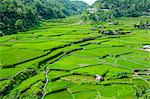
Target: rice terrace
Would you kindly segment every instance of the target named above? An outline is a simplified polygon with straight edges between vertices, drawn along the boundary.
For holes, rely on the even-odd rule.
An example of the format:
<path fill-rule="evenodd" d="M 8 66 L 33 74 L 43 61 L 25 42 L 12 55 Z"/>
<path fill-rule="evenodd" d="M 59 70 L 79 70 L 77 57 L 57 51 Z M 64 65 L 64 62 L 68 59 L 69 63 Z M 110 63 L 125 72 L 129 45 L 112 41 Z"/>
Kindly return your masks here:
<path fill-rule="evenodd" d="M 109 2 L 110 0 L 98 0 L 91 6 L 85 4 L 81 1 L 74 1 L 64 0 L 65 2 L 69 2 L 67 6 L 62 0 L 40 0 L 47 3 L 42 4 L 44 5 L 49 4 L 55 5 L 57 3 L 58 10 L 63 8 L 58 6 L 63 6 L 65 10 L 72 14 L 60 17 L 62 15 L 52 16 L 56 10 L 53 10 L 51 17 L 46 17 L 51 14 L 46 10 L 40 10 L 44 12 L 42 13 L 38 11 L 34 18 L 34 14 L 27 10 L 27 14 L 23 14 L 23 12 L 17 12 L 18 10 L 7 11 L 11 3 L 7 0 L 0 1 L 5 9 L 5 3 L 9 5 L 6 9 L 1 10 L 0 15 L 1 20 L 0 21 L 0 99 L 150 99 L 150 13 L 150 4 L 149 0 L 145 0 L 147 6 L 142 7 L 137 3 L 141 10 L 137 10 L 145 13 L 141 14 L 133 15 L 134 11 L 129 12 L 125 12 L 120 16 L 116 16 L 116 6 L 111 7 L 112 11 L 109 8 L 111 4 L 115 5 L 117 0 L 112 0 L 113 2 Z M 76 8 L 80 5 L 70 2 L 82 2 L 80 9 L 84 6 L 86 8 L 79 12 L 66 7 L 70 4 Z M 119 6 L 122 12 L 125 11 L 124 4 L 127 0 L 120 0 L 123 7 Z M 26 2 L 27 7 L 31 8 L 35 2 Z M 129 5 L 136 2 L 141 2 L 144 0 L 129 0 L 135 2 L 127 3 Z M 25 0 L 9 0 L 12 1 L 22 2 Z M 14 17 L 13 13 L 15 12 L 20 17 Z M 28 18 L 31 14 L 34 19 Z M 148 7 L 149 11 L 143 8 Z M 37 7 L 42 9 L 42 5 Z M 109 5 L 107 9 L 105 3 Z M 100 10 L 95 10 L 98 6 Z M 100 19 L 96 19 L 98 15 Z M 112 17 L 110 18 L 110 11 Z M 27 26 L 32 25 L 31 28 Z M 33 22 L 29 24 L 28 22 Z M 102 7 L 99 3 L 101 3 Z"/>

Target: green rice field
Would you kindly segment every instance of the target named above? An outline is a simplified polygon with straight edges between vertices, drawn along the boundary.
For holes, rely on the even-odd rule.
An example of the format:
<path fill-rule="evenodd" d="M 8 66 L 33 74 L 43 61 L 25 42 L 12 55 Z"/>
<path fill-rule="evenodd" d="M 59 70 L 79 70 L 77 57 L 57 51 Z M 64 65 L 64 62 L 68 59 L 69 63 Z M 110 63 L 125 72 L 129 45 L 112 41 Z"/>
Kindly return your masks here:
<path fill-rule="evenodd" d="M 93 25 L 89 22 L 81 23 L 79 21 L 79 17 L 73 16 L 65 19 L 44 21 L 40 25 L 30 29 L 24 32 L 19 32 L 18 34 L 8 35 L 0 37 L 0 99 L 150 99 L 150 51 L 141 48 L 145 45 L 150 45 L 150 30 L 134 28 L 133 24 L 137 24 L 141 21 L 148 20 L 150 21 L 150 17 L 127 18 L 125 17 L 115 19 L 121 24 L 117 25 L 110 25 L 109 22 L 98 23 Z M 128 31 L 132 33 L 121 35 L 104 35 L 98 32 L 101 30 L 115 30 L 117 29 L 123 29 L 123 31 Z M 96 81 L 95 76 L 97 74 L 101 76 L 105 79 L 102 81 Z M 100 24 L 101 28 L 94 28 Z"/>

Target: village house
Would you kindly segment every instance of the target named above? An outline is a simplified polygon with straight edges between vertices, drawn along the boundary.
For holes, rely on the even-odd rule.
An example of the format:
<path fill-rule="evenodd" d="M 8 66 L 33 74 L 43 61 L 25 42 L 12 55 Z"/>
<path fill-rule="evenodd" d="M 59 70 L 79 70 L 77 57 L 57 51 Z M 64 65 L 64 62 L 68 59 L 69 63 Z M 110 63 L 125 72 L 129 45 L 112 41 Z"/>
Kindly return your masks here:
<path fill-rule="evenodd" d="M 104 80 L 103 77 L 97 74 L 96 75 L 96 81 L 99 81 L 97 82 Z"/>
<path fill-rule="evenodd" d="M 142 47 L 144 48 L 142 49 L 150 49 L 150 45 L 146 45 Z"/>
<path fill-rule="evenodd" d="M 102 12 L 108 12 L 110 10 L 108 9 L 96 8 L 88 8 L 87 10 L 89 14 L 93 14 L 97 12 L 97 11 Z"/>
<path fill-rule="evenodd" d="M 89 14 L 93 14 L 97 12 L 97 8 L 88 8 L 87 10 Z"/>

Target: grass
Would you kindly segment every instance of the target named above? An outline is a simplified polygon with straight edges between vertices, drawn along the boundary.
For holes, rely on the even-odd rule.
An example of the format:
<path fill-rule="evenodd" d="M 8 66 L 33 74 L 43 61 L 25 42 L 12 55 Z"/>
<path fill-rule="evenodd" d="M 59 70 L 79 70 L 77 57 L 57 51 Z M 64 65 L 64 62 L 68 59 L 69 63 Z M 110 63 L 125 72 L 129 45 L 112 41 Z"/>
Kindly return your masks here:
<path fill-rule="evenodd" d="M 49 94 L 45 96 L 45 99 L 58 99 L 63 97 L 63 99 L 72 99 L 72 95 L 66 90 L 64 91 L 62 91 L 57 93 Z"/>
<path fill-rule="evenodd" d="M 49 82 L 46 87 L 46 89 L 47 93 L 48 93 L 59 90 L 66 88 L 72 85 L 71 84 L 71 83 L 67 81 L 62 80 L 58 80 L 54 82 Z"/>
<path fill-rule="evenodd" d="M 84 99 L 82 98 L 88 99 L 92 99 L 96 98 L 97 94 L 97 92 L 95 91 L 85 91 L 83 92 L 82 92 L 74 94 L 72 95 L 77 99 Z"/>
<path fill-rule="evenodd" d="M 43 86 L 43 82 L 40 81 L 35 84 L 31 86 L 31 88 L 22 94 L 21 93 L 20 98 L 25 98 L 29 99 L 34 98 L 39 98 L 40 96 L 39 97 L 36 95 L 43 91 L 41 88 Z"/>
<path fill-rule="evenodd" d="M 58 42 L 51 41 L 51 42 L 35 43 L 26 43 L 16 44 L 11 47 L 20 48 L 24 48 L 31 49 L 44 50 L 49 50 L 55 47 L 57 47 L 65 44 L 66 43 Z"/>
<path fill-rule="evenodd" d="M 127 73 L 124 75 L 129 76 L 131 75 L 131 71 L 127 69 L 117 67 L 105 64 L 101 64 L 103 65 L 99 65 L 88 67 L 83 68 L 79 69 L 76 69 L 71 72 L 83 74 L 96 75 L 94 74 L 102 75 L 106 75 L 106 77 L 111 77 L 111 78 L 115 77 L 116 79 L 118 77 L 118 73 Z"/>
<path fill-rule="evenodd" d="M 44 74 L 45 73 L 41 72 L 40 73 L 32 77 L 31 77 L 28 79 L 24 81 L 18 86 L 16 90 L 20 90 L 21 91 L 26 89 L 27 88 L 28 88 L 33 84 L 39 81 L 45 80 L 44 79 Z"/>
<path fill-rule="evenodd" d="M 87 76 L 79 75 L 69 75 L 71 76 L 62 77 L 61 79 L 72 82 L 73 83 L 80 83 L 78 84 L 82 83 L 89 82 L 94 82 L 95 81 L 94 77 Z"/>
<path fill-rule="evenodd" d="M 134 77 L 132 70 L 135 69 L 149 69 L 150 63 L 150 52 L 143 50 L 141 50 L 144 45 L 150 45 L 150 31 L 142 29 L 136 29 L 132 26 L 138 23 L 142 20 L 143 21 L 149 20 L 149 17 L 126 18 L 126 17 L 114 19 L 114 21 L 118 21 L 120 25 L 110 25 L 109 22 L 103 22 L 103 26 L 102 29 L 110 30 L 114 30 L 123 29 L 123 31 L 133 31 L 129 34 L 123 35 L 103 35 L 100 33 L 98 33 L 99 29 L 93 30 L 92 29 L 96 25 L 90 25 L 89 23 L 79 24 L 80 18 L 79 16 L 62 19 L 59 19 L 47 21 L 42 22 L 39 26 L 32 28 L 27 31 L 16 34 L 11 35 L 7 35 L 0 37 L 0 94 L 4 89 L 6 95 L 1 94 L 0 98 L 5 99 L 13 99 L 17 97 L 27 99 L 40 99 L 44 95 L 43 99 L 57 99 L 61 98 L 66 99 L 110 99 L 114 98 L 119 99 L 133 99 L 136 97 L 143 99 L 149 97 L 149 76 L 142 76 Z M 25 76 L 20 73 L 27 69 L 34 69 L 37 74 L 33 76 L 29 76 L 25 79 L 21 81 L 17 80 L 21 83 L 11 85 L 12 78 L 18 76 L 23 77 Z M 96 82 L 95 77 L 96 73 L 97 74 L 104 77 L 104 81 Z M 76 43 L 72 43 L 85 39 L 94 37 L 99 37 L 82 42 Z M 8 84 L 11 88 L 5 88 Z M 102 23 L 96 23 L 102 25 Z M 51 50 L 55 48 L 59 49 Z M 44 72 L 48 70 L 50 72 Z"/>
<path fill-rule="evenodd" d="M 4 50 L 1 52 L 1 56 L 2 58 L 1 62 L 2 66 L 15 64 L 21 62 L 34 58 L 39 56 L 45 53 L 44 51 L 33 50 L 25 49 L 10 48 L 11 49 Z"/>
<path fill-rule="evenodd" d="M 64 69 L 68 70 L 76 68 L 84 67 L 85 66 L 99 63 L 99 61 L 94 58 L 83 57 L 77 56 L 68 56 L 64 58 L 54 64 L 51 65 L 50 68 L 55 69 Z"/>
<path fill-rule="evenodd" d="M 96 90 L 96 89 L 101 87 L 101 85 L 94 85 L 84 84 L 80 85 L 76 84 L 75 85 L 68 88 L 69 91 L 73 94 L 83 92 L 85 91 Z"/>
<path fill-rule="evenodd" d="M 60 71 L 50 71 L 48 74 L 48 79 L 50 80 L 60 77 L 72 74 L 70 72 Z"/>

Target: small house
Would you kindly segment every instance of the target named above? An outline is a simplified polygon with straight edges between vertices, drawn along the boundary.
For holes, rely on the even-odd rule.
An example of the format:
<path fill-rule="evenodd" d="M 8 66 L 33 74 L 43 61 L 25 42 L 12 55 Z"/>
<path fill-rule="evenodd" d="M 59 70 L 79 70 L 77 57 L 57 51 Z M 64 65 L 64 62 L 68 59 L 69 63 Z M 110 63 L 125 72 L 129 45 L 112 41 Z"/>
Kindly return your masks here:
<path fill-rule="evenodd" d="M 103 77 L 97 74 L 96 75 L 96 81 L 100 81 L 104 80 Z"/>
<path fill-rule="evenodd" d="M 150 49 L 150 45 L 146 45 L 142 47 L 144 48 L 142 49 Z"/>
<path fill-rule="evenodd" d="M 89 14 L 93 14 L 97 12 L 97 8 L 88 8 L 87 10 Z"/>

